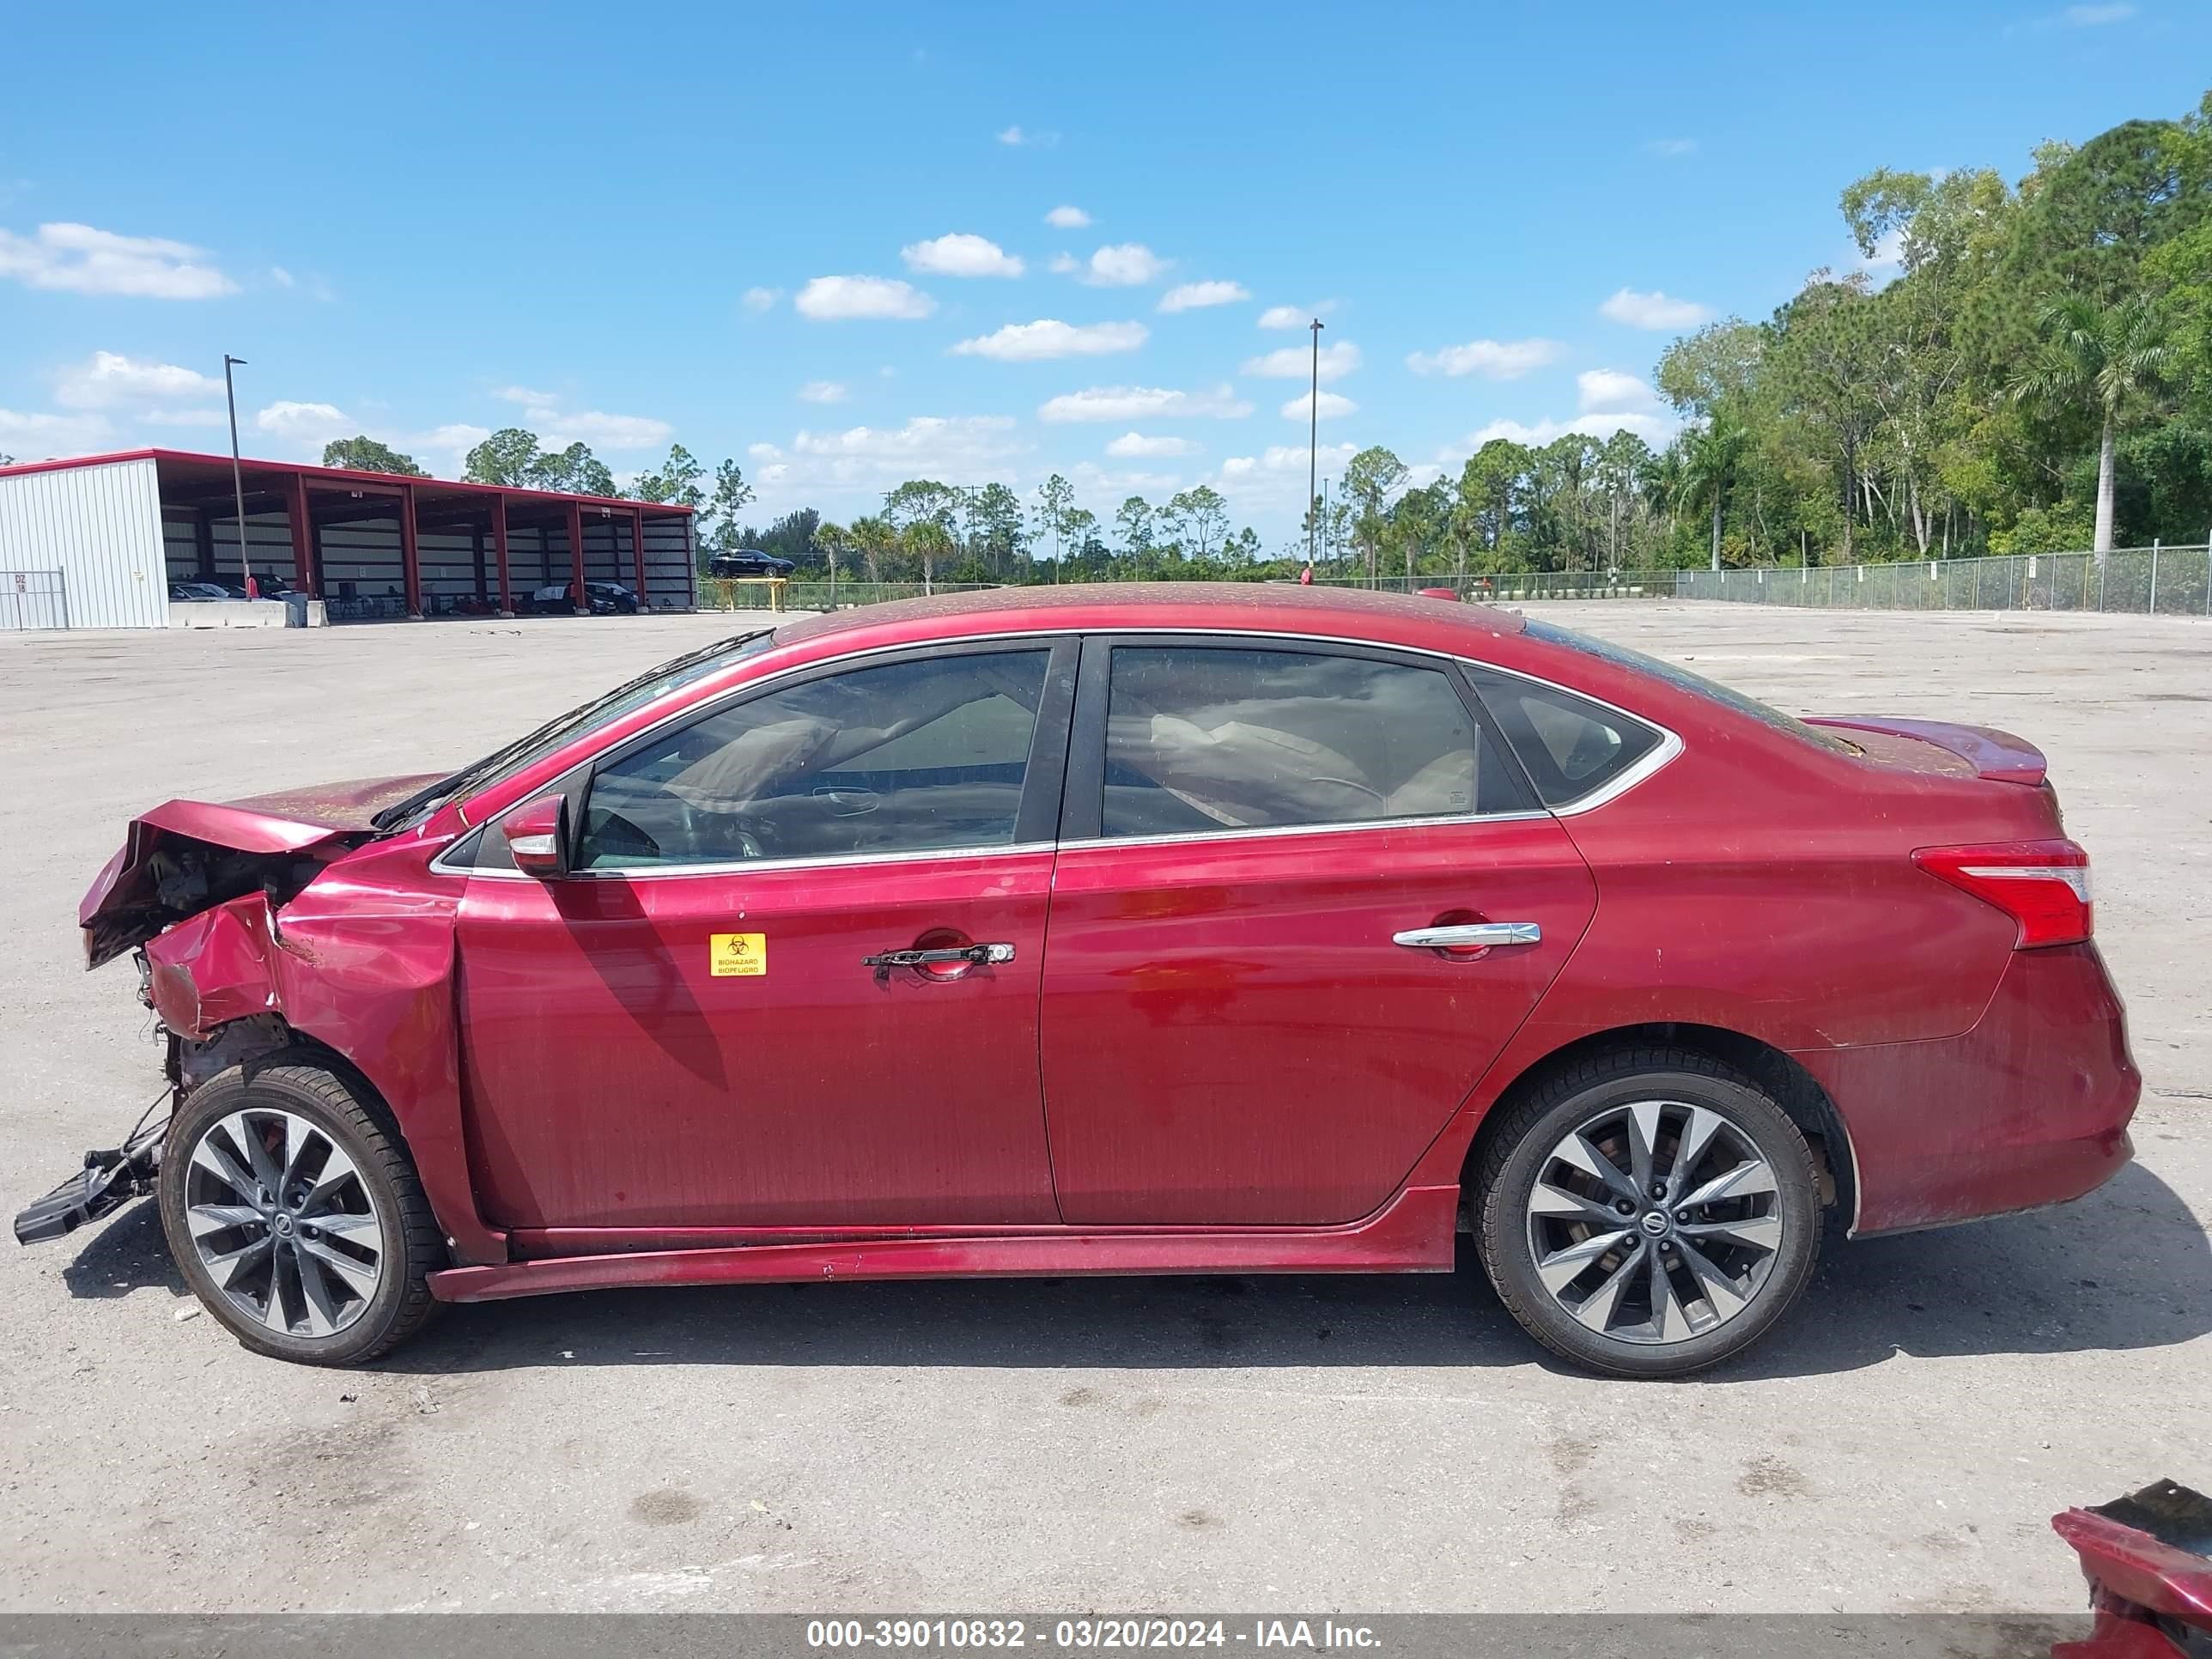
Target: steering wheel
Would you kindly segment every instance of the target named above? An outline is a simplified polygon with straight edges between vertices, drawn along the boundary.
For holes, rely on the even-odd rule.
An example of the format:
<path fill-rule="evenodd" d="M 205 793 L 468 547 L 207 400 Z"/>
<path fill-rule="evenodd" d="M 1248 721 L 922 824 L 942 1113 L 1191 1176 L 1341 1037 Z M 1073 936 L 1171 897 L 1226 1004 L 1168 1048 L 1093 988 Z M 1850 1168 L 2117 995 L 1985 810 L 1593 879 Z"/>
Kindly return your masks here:
<path fill-rule="evenodd" d="M 738 856 L 750 860 L 766 857 L 763 843 L 749 821 L 736 814 L 703 811 L 689 799 L 679 796 L 676 798 L 685 851 L 694 856 L 723 857 L 733 845 Z"/>

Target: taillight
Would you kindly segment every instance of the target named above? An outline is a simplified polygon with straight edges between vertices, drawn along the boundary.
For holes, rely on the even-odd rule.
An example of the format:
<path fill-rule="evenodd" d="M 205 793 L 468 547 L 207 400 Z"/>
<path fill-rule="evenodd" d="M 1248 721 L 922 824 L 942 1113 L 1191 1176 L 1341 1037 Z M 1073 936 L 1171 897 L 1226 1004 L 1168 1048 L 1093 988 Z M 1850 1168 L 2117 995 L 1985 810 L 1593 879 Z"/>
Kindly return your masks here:
<path fill-rule="evenodd" d="M 2091 937 L 2094 925 L 2088 854 L 2071 840 L 2049 839 L 1916 849 L 1911 857 L 1918 867 L 2008 913 L 2019 925 L 2016 949 L 2078 943 Z"/>

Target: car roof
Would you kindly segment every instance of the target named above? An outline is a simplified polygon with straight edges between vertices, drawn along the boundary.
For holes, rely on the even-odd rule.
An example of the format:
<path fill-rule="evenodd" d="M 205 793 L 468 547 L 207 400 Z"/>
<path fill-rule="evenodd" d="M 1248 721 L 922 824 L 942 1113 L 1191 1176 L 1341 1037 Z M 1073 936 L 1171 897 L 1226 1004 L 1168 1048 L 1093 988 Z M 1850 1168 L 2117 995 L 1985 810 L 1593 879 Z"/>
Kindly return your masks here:
<path fill-rule="evenodd" d="M 1469 643 L 1469 635 L 1492 639 L 1521 634 L 1524 623 L 1517 613 L 1487 605 L 1452 603 L 1429 598 L 1281 582 L 1172 582 L 1079 583 L 1012 586 L 876 604 L 824 614 L 778 629 L 777 647 L 793 646 L 844 635 L 935 639 L 971 626 L 982 632 L 1064 629 L 1253 629 L 1290 634 L 1316 633 L 1413 644 L 1445 651 Z"/>

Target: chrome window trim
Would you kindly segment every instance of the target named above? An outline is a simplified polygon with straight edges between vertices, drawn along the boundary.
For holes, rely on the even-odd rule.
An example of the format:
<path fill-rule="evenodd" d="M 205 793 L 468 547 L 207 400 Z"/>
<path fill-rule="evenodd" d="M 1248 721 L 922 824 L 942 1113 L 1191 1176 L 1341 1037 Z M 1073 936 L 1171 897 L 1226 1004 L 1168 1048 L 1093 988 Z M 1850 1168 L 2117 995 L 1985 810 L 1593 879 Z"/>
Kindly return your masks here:
<path fill-rule="evenodd" d="M 1536 821 L 1550 818 L 1554 814 L 1540 809 L 1507 812 L 1414 817 L 1275 826 L 1223 826 L 1218 829 L 1119 837 L 1103 836 L 1066 840 L 1057 844 L 1062 851 L 1171 845 L 1214 842 L 1231 842 L 1294 836 L 1451 826 L 1476 827 L 1494 823 Z"/>
<path fill-rule="evenodd" d="M 1549 810 L 1549 816 L 1565 817 L 1582 815 L 1609 803 L 1652 776 L 1684 752 L 1686 745 L 1678 733 L 1657 721 L 1576 688 L 1478 659 L 1462 657 L 1455 659 L 1464 667 L 1498 674 L 1573 697 L 1659 734 L 1660 741 L 1643 757 L 1596 789 Z"/>
<path fill-rule="evenodd" d="M 587 881 L 653 879 L 777 872 L 816 869 L 914 863 L 938 860 L 971 860 L 1052 852 L 1056 844 L 1049 841 L 975 845 L 890 853 L 853 853 L 803 858 L 744 860 L 682 865 L 617 866 L 571 871 L 555 878 L 540 878 L 521 871 L 463 866 L 441 872 L 475 878 L 532 881 Z"/>
<path fill-rule="evenodd" d="M 1193 842 L 1575 817 L 1594 811 L 1638 786 L 1685 751 L 1680 736 L 1658 722 L 1578 689 L 1466 654 L 1351 635 L 1129 624 L 1104 628 L 1055 628 L 972 634 L 871 647 L 793 665 L 726 689 L 706 702 L 674 709 L 622 740 L 625 744 L 683 720 L 708 717 L 730 701 L 762 690 L 790 676 L 869 659 L 937 647 L 1091 636 L 1158 635 L 1267 643 L 1276 641 L 1362 647 L 1498 673 L 1572 696 L 1661 733 L 1661 743 L 1597 790 L 1558 807 L 1522 811 L 1194 831 L 1144 837 L 1108 837 L 903 854 L 848 854 L 808 860 L 754 860 L 625 872 L 628 876 L 726 873 L 952 856 L 980 856 L 1054 845 L 1066 848 L 1177 844 Z M 435 873 L 490 878 L 539 879 L 525 872 L 448 864 L 446 859 L 471 830 L 490 822 L 469 817 L 473 799 L 457 804 L 465 830 L 428 866 Z M 576 763 L 546 782 L 530 799 L 560 792 L 597 759 L 596 754 Z M 615 872 L 575 872 L 576 878 L 604 877 Z"/>

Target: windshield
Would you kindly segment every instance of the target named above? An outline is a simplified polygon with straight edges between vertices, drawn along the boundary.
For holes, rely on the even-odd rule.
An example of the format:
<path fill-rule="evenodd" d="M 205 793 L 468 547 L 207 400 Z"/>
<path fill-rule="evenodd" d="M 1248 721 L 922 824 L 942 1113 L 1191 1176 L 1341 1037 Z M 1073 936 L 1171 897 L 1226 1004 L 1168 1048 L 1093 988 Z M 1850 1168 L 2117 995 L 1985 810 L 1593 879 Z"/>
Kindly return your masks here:
<path fill-rule="evenodd" d="M 386 809 L 372 820 L 377 829 L 389 832 L 409 827 L 450 800 L 495 784 L 531 765 L 562 744 L 605 726 L 675 690 L 698 680 L 739 659 L 767 649 L 773 643 L 773 629 L 763 629 L 724 640 L 679 656 L 578 708 Z"/>
<path fill-rule="evenodd" d="M 1570 630 L 1534 618 L 1523 617 L 1527 635 L 1645 672 L 1676 688 L 1720 702 L 1735 712 L 1824 748 L 1850 755 L 1863 752 L 1856 743 L 1810 726 L 1747 695 L 1681 667 L 1619 644 Z"/>

